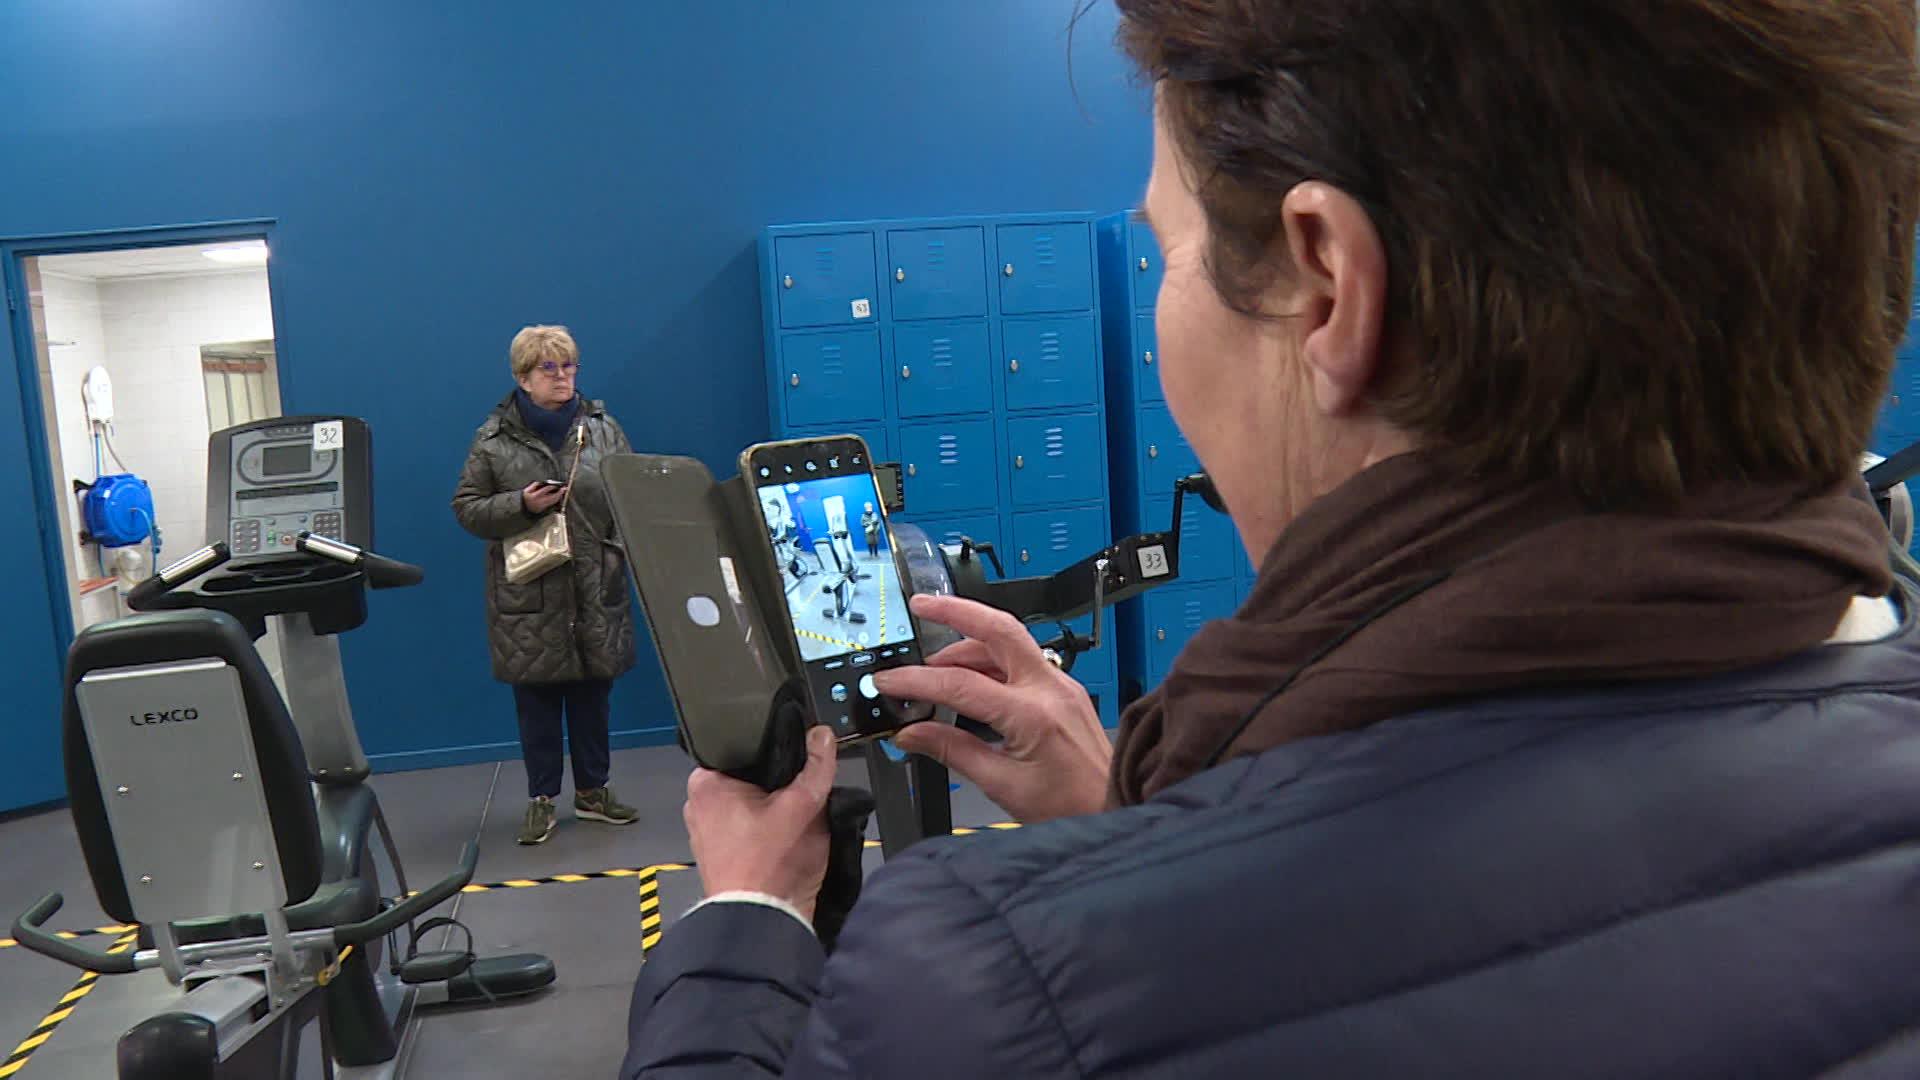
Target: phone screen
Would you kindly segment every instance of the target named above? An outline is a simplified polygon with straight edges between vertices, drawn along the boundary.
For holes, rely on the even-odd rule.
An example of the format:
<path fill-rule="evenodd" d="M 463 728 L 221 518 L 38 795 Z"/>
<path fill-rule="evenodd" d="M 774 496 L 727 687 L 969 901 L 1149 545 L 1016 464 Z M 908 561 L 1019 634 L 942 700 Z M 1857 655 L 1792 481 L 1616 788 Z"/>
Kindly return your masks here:
<path fill-rule="evenodd" d="M 816 713 L 843 738 L 886 734 L 930 714 L 931 708 L 882 698 L 871 677 L 879 670 L 921 662 L 916 626 L 907 606 L 908 595 L 891 539 L 885 505 L 863 441 L 835 438 L 766 445 L 749 450 L 746 463 L 756 494 L 800 657 L 803 662 Z"/>

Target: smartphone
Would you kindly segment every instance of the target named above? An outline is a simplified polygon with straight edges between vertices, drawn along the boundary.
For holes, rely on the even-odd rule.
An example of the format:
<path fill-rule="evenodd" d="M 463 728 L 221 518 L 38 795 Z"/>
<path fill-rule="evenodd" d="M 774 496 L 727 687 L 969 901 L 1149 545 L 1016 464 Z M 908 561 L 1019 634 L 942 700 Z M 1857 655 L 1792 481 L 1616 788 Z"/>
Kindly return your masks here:
<path fill-rule="evenodd" d="M 741 475 L 754 490 L 764 526 L 762 551 L 771 561 L 785 600 L 768 606 L 786 612 L 786 626 L 799 654 L 816 718 L 833 728 L 842 743 L 880 737 L 932 715 L 931 703 L 892 700 L 878 693 L 872 677 L 880 671 L 924 662 L 917 623 L 908 608 L 903 562 L 892 540 L 886 506 L 866 443 L 858 436 L 848 435 L 764 443 L 749 447 L 740 456 Z"/>
<path fill-rule="evenodd" d="M 567 485 L 565 481 L 554 479 L 545 479 L 537 482 L 540 487 L 548 489 L 558 489 L 563 488 Z"/>

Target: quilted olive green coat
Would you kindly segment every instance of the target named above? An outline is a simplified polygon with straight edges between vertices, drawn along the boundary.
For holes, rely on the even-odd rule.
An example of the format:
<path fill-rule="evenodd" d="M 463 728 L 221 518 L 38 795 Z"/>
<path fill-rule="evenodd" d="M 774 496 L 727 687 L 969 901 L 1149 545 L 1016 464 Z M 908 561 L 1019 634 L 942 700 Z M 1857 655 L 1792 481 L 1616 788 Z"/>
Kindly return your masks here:
<path fill-rule="evenodd" d="M 461 527 L 488 542 L 486 550 L 486 609 L 493 676 L 512 685 L 616 678 L 635 664 L 635 634 L 631 592 L 624 552 L 618 541 L 600 465 L 607 455 L 632 452 L 627 437 L 600 401 L 585 401 L 575 424 L 585 424 L 586 439 L 567 509 L 573 558 L 569 564 L 519 586 L 505 580 L 503 541 L 530 528 L 538 518 L 526 512 L 521 492 L 530 482 L 549 478 L 566 479 L 573 462 L 576 433 L 557 454 L 523 422 L 510 394 L 477 430 L 451 503 Z"/>

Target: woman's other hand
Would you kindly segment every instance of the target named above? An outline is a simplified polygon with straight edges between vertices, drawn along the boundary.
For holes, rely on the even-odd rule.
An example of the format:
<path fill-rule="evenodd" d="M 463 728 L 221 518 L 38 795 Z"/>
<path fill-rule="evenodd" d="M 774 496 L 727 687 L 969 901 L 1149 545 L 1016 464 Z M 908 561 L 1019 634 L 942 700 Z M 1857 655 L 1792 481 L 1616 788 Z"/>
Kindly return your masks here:
<path fill-rule="evenodd" d="M 972 601 L 950 596 L 917 596 L 910 602 L 918 618 L 950 627 L 968 638 L 933 655 L 924 667 L 898 668 L 875 674 L 877 688 L 893 698 L 933 702 L 992 727 L 1004 740 L 997 747 L 953 726 L 932 722 L 916 724 L 897 732 L 892 741 L 903 750 L 931 757 L 974 783 L 992 800 L 1024 823 L 1101 811 L 1106 803 L 1113 750 L 1086 689 L 1049 660 L 1023 624 L 1011 615 Z"/>
<path fill-rule="evenodd" d="M 528 512 L 534 514 L 543 514 L 559 502 L 565 491 L 565 486 L 552 486 L 543 481 L 538 481 L 529 485 L 522 490 L 523 501 Z"/>

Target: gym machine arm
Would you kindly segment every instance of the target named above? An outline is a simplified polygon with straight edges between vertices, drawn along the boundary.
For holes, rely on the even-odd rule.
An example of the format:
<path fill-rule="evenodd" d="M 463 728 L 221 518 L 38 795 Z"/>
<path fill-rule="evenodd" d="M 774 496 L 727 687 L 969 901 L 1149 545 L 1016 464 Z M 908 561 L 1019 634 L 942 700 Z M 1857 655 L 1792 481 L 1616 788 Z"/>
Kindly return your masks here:
<path fill-rule="evenodd" d="M 342 949 L 383 937 L 410 924 L 449 899 L 470 883 L 477 867 L 478 845 L 468 840 L 455 871 L 428 888 L 363 921 L 330 928 L 290 932 L 289 939 L 296 950 L 326 947 Z M 161 952 L 153 949 L 118 955 L 85 948 L 45 930 L 44 925 L 63 906 L 64 896 L 56 891 L 43 896 L 13 923 L 12 934 L 22 947 L 75 967 L 105 975 L 127 974 L 162 966 Z M 189 963 L 218 958 L 254 955 L 272 949 L 271 937 L 259 936 L 179 946 L 180 957 Z"/>
<path fill-rule="evenodd" d="M 990 563 L 996 576 L 1004 571 L 993 545 L 963 537 L 957 546 L 930 545 L 939 554 L 938 565 L 925 568 L 935 580 L 924 582 L 916 571 L 915 591 L 947 592 L 1005 611 L 1029 625 L 1057 621 L 1061 634 L 1041 646 L 1068 673 L 1079 654 L 1101 644 L 1102 609 L 1179 578 L 1180 531 L 1186 494 L 1195 494 L 1219 513 L 1225 508 L 1207 474 L 1196 473 L 1176 481 L 1171 520 L 1166 530 L 1128 536 L 1052 575 L 990 580 L 985 567 Z M 914 755 L 900 755 L 876 743 L 864 748 L 883 851 L 888 858 L 924 838 L 951 833 L 953 827 L 949 772 L 940 762 Z M 890 472 L 895 483 L 882 482 L 882 493 L 893 492 L 886 507 L 891 515 L 904 509 L 897 464 L 876 464 L 883 479 Z M 996 731 L 963 715 L 955 718 L 955 725 L 989 741 L 998 741 Z M 1093 618 L 1089 636 L 1074 633 L 1067 621 L 1091 613 Z"/>

